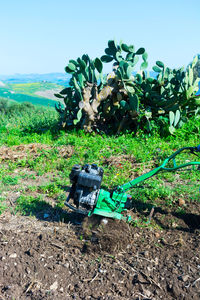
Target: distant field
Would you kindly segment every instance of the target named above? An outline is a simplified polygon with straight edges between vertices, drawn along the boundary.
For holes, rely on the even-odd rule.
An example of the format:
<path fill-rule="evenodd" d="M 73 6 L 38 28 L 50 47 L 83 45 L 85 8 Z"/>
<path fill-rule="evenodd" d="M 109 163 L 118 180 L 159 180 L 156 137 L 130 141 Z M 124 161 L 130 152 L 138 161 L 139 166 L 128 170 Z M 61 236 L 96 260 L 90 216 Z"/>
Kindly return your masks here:
<path fill-rule="evenodd" d="M 4 86 L 0 86 L 0 97 L 5 98 L 9 100 L 14 100 L 21 103 L 22 102 L 31 102 L 32 104 L 39 105 L 54 107 L 57 102 L 56 98 L 53 95 L 58 92 L 62 89 L 63 89 L 63 86 L 52 83 L 44 82 L 39 82 L 35 83 L 15 84 L 8 84 Z"/>
<path fill-rule="evenodd" d="M 18 93 L 26 94 L 28 95 L 35 96 L 35 92 L 36 93 L 41 91 L 42 92 L 50 90 L 59 91 L 64 88 L 63 87 L 63 86 L 53 83 L 45 82 L 37 82 L 33 83 L 29 83 L 15 84 L 10 84 L 7 86 L 11 87 L 12 90 Z"/>

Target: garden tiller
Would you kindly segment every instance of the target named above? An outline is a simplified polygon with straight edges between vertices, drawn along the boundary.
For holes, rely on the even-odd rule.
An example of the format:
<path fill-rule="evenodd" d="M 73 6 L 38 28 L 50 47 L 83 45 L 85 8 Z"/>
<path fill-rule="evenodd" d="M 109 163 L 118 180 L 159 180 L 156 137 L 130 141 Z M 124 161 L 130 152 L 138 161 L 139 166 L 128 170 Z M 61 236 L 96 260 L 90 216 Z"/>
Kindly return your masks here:
<path fill-rule="evenodd" d="M 110 192 L 101 188 L 101 184 L 103 176 L 103 169 L 94 164 L 87 164 L 82 167 L 79 165 L 74 165 L 69 176 L 72 184 L 68 197 L 65 203 L 68 207 L 76 212 L 90 216 L 94 214 L 106 217 L 131 221 L 131 216 L 125 217 L 124 214 L 127 210 L 134 206 L 132 197 L 126 193 L 129 190 L 138 184 L 162 171 L 174 171 L 185 167 L 192 166 L 194 169 L 196 164 L 200 169 L 200 162 L 192 162 L 190 161 L 183 164 L 177 165 L 176 160 L 177 155 L 186 150 L 193 154 L 199 156 L 195 153 L 200 151 L 200 145 L 196 147 L 184 147 L 176 151 L 172 155 L 165 159 L 163 163 L 158 167 L 122 185 L 115 188 Z M 70 199 L 73 201 L 73 205 L 69 203 Z M 170 160 L 172 164 L 169 164 Z"/>

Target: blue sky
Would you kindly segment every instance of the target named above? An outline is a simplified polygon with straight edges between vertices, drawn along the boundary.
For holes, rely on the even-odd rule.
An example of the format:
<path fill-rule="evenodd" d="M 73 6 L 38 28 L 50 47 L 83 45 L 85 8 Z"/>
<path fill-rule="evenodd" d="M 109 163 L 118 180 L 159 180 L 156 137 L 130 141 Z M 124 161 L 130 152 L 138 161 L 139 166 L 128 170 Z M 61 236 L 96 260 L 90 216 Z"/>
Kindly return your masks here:
<path fill-rule="evenodd" d="M 161 60 L 171 68 L 185 66 L 192 60 L 193 56 L 200 52 L 200 0 L 171 0 L 165 1 L 159 0 L 144 1 L 126 0 L 122 1 L 106 0 L 97 1 L 87 0 L 69 0 L 0 0 L 0 37 L 1 41 L 0 52 L 0 74 L 62 72 L 70 59 L 74 59 L 87 52 L 93 58 L 103 55 L 109 39 L 123 40 L 126 44 L 134 44 L 136 48 L 144 47 L 149 55 L 149 70 L 156 60 Z"/>

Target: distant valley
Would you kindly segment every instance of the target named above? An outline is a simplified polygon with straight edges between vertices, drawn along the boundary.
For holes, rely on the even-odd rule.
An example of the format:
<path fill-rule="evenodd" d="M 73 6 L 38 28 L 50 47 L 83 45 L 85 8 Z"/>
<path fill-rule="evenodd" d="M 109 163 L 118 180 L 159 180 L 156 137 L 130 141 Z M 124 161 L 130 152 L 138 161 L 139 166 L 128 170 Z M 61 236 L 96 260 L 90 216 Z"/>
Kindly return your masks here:
<path fill-rule="evenodd" d="M 64 73 L 48 73 L 46 74 L 22 74 L 4 75 L 0 75 L 0 81 L 2 81 L 9 84 L 9 83 L 13 84 L 24 83 L 43 82 L 49 82 L 58 84 L 66 86 L 70 78 L 68 74 Z"/>
<path fill-rule="evenodd" d="M 60 91 L 64 88 L 64 86 L 53 83 L 48 82 L 44 82 L 22 83 L 13 83 L 15 84 L 1 82 L 0 80 L 0 100 L 2 100 L 15 101 L 19 103 L 24 102 L 29 102 L 35 105 L 42 105 L 52 107 L 54 107 L 58 100 L 54 95 L 54 94 L 59 92 Z"/>

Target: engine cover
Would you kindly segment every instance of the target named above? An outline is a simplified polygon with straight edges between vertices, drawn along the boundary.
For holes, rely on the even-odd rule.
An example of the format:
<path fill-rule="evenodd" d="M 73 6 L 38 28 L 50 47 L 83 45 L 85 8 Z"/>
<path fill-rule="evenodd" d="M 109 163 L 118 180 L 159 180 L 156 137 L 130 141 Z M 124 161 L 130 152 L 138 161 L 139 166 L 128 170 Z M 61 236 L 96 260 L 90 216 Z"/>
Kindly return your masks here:
<path fill-rule="evenodd" d="M 72 169 L 69 177 L 72 184 L 69 197 L 74 200 L 73 201 L 77 208 L 81 207 L 80 206 L 89 211 L 93 208 L 95 207 L 97 201 L 100 188 L 103 177 L 103 169 L 99 167 L 95 164 L 87 164 L 82 167 L 79 165 L 74 165 Z"/>

